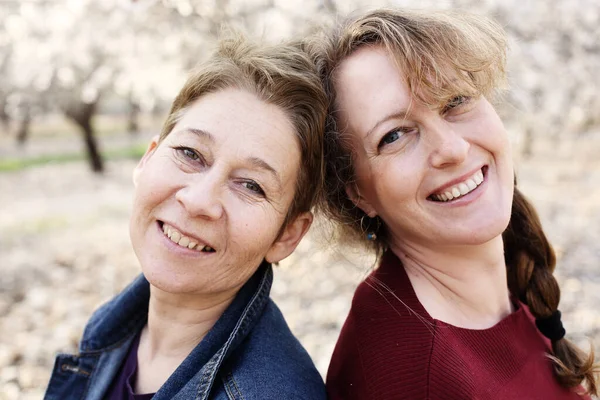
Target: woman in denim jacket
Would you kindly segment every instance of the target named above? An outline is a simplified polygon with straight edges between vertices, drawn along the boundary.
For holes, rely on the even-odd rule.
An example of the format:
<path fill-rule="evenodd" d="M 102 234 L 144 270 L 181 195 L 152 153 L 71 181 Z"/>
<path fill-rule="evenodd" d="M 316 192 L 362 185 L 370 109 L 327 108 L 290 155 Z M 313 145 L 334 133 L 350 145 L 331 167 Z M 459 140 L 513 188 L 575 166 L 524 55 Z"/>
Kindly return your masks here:
<path fill-rule="evenodd" d="M 78 355 L 58 355 L 44 399 L 56 399 L 325 399 L 324 384 L 307 353 L 290 331 L 280 311 L 269 297 L 273 274 L 271 265 L 290 255 L 313 222 L 311 212 L 322 177 L 322 130 L 326 107 L 325 97 L 310 59 L 294 45 L 259 47 L 237 37 L 223 40 L 214 56 L 194 71 L 175 100 L 160 136 L 154 139 L 134 172 L 135 197 L 130 225 L 131 240 L 143 273 L 114 299 L 97 310 L 85 328 Z"/>

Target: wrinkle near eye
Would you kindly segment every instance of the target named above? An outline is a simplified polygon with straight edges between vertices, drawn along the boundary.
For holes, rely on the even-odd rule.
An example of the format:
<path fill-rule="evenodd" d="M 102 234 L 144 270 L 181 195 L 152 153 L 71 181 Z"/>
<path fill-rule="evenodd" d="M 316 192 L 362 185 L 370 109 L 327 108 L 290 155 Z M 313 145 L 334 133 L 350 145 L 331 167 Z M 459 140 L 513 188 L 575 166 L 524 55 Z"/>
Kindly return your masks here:
<path fill-rule="evenodd" d="M 273 208 L 279 215 L 283 215 L 287 214 L 287 210 L 284 206 L 283 204 L 279 204 L 276 202 L 267 201 L 269 202 L 269 203 Z"/>

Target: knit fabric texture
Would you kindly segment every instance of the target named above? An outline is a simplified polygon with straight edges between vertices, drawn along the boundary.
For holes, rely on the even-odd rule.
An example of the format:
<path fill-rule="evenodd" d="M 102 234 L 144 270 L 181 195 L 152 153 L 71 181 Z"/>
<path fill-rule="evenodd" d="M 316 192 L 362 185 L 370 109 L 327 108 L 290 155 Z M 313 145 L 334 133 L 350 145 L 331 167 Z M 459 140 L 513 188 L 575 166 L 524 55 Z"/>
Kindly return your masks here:
<path fill-rule="evenodd" d="M 459 328 L 431 318 L 419 301 L 400 260 L 389 250 L 383 256 L 380 267 L 370 274 L 357 288 L 350 311 L 335 348 L 327 376 L 327 388 L 330 399 L 390 400 L 453 399 L 512 400 L 578 400 L 591 398 L 561 387 L 553 375 L 552 361 L 547 358 L 551 343 L 536 329 L 533 317 L 525 305 L 519 303 L 516 310 L 491 328 L 480 330 Z"/>

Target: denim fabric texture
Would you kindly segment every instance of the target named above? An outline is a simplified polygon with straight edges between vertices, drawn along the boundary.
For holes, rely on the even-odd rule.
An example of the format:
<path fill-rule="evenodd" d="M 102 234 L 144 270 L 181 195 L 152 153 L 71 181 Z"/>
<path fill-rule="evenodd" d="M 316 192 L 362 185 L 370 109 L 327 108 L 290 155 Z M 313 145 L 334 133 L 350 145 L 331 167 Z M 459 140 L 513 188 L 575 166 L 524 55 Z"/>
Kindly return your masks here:
<path fill-rule="evenodd" d="M 325 388 L 321 377 L 308 354 L 291 332 L 278 308 L 269 296 L 273 275 L 271 265 L 265 262 L 237 294 L 234 300 L 205 337 L 188 356 L 157 392 L 153 399 L 203 400 L 208 399 L 226 400 L 239 399 L 303 399 L 312 400 L 326 399 Z M 78 355 L 58 354 L 44 400 L 72 400 L 76 399 L 99 400 L 103 398 L 125 358 L 133 340 L 146 324 L 150 291 L 148 281 L 141 275 L 120 294 L 95 312 L 85 328 Z"/>

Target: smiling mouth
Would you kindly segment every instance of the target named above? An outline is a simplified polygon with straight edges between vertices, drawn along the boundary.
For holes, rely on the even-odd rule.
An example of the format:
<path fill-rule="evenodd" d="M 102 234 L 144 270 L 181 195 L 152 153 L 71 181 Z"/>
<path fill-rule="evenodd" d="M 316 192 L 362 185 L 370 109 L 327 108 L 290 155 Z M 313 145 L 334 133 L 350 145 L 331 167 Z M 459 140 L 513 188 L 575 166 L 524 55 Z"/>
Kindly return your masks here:
<path fill-rule="evenodd" d="M 460 198 L 476 189 L 484 180 L 485 174 L 487 170 L 487 166 L 484 166 L 483 168 L 474 173 L 474 174 L 463 181 L 455 185 L 440 192 L 432 194 L 428 198 L 428 200 L 439 202 L 449 202 Z"/>
<path fill-rule="evenodd" d="M 173 227 L 159 220 L 159 225 L 164 235 L 174 243 L 181 247 L 200 252 L 210 253 L 214 253 L 215 249 L 207 245 L 199 243 L 196 240 L 186 236 Z"/>

